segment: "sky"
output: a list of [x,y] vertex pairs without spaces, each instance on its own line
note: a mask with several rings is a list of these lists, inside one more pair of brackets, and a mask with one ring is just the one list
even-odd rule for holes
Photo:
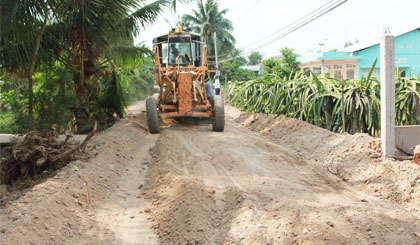
[[[384,26],[388,27],[392,34],[396,35],[415,28],[420,27],[420,0],[348,0],[347,2],[316,20],[299,29],[285,37],[279,39],[272,43],[257,50],[266,58],[279,55],[281,48],[286,47],[294,49],[299,55],[307,55],[315,53],[321,49],[318,43],[326,43],[321,51],[327,51],[333,49],[343,49],[345,42],[349,41],[353,42],[357,39],[362,43],[378,39],[383,34]],[[219,9],[229,9],[225,17],[232,21],[234,29],[232,33],[236,40],[236,47],[243,50],[244,56],[248,56],[255,48],[256,43],[316,9],[330,1],[328,0],[219,0]],[[151,47],[152,38],[167,33],[172,26],[167,21],[174,25],[178,16],[185,14],[192,14],[191,8],[196,8],[195,0],[188,5],[178,5],[176,14],[169,10],[165,11],[153,25],[145,29],[136,39],[136,43],[141,42]]]

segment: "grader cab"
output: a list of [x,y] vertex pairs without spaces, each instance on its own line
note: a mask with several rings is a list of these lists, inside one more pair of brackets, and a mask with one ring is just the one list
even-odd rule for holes
[[221,96],[217,95],[212,98],[208,97],[206,89],[207,75],[210,71],[207,62],[207,47],[200,35],[193,33],[178,26],[166,35],[160,36],[153,40],[153,45],[155,56],[154,78],[159,87],[158,94],[151,96],[146,99],[147,118],[149,131],[152,133],[160,133],[159,119],[190,117],[199,118],[207,118],[212,120],[212,127],[214,131],[224,131],[224,104]]

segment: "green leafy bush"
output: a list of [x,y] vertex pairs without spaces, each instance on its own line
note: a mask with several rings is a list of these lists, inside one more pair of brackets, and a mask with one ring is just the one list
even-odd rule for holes
[[[89,131],[94,124],[95,120],[99,123],[98,129],[103,129],[115,122],[114,113],[118,117],[123,117],[125,108],[131,102],[143,99],[153,93],[153,76],[150,70],[153,65],[153,59],[150,57],[143,60],[140,67],[132,69],[113,68],[112,74],[106,77],[97,75],[90,77],[89,84],[91,91],[85,104],[89,104],[86,129],[77,129],[81,132]],[[62,133],[66,130],[72,130],[74,125],[74,109],[79,103],[80,98],[76,94],[71,72],[59,63],[42,67],[34,76],[34,114],[36,130],[48,131],[54,123],[58,132]],[[0,78],[0,133],[24,133],[28,127],[28,91],[26,79],[10,74],[4,73]]]
[[51,129],[51,125],[55,124],[57,128],[57,132],[63,132],[66,130],[70,130],[72,126],[71,122],[72,118],[72,109],[77,103],[78,99],[75,92],[72,80],[71,73],[63,66],[59,64],[54,64],[56,65],[46,67],[40,72],[35,74],[34,79],[34,101],[35,121],[36,129],[42,131],[47,131]]
[[[336,132],[343,131],[352,133],[361,132],[378,135],[380,128],[380,83],[377,77],[371,77],[371,73],[365,78],[358,80],[342,80],[331,78],[319,78],[314,74],[308,77],[301,73],[297,73],[289,79],[284,76],[282,80],[274,69],[262,77],[250,81],[233,83],[228,94],[234,94],[232,104],[243,110],[256,113],[279,114],[301,119],[310,123]],[[413,77],[409,78],[397,77],[396,86],[396,125],[420,124],[420,108],[419,104],[420,96],[420,77]],[[347,128],[343,129],[344,121]]]

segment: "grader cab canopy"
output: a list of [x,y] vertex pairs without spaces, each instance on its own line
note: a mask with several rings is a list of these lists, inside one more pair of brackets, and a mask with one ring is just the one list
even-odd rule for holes
[[209,68],[207,62],[207,47],[200,35],[193,33],[178,26],[166,35],[160,36],[153,40],[153,46],[155,54],[155,66],[153,71],[155,81],[159,86],[158,93],[146,99],[147,114],[149,131],[157,134],[160,130],[159,123],[159,119],[187,117],[208,118],[212,120],[213,128],[214,131],[224,131],[224,106],[222,97],[207,93],[211,88],[211,84],[207,84],[207,91],[206,88],[206,83],[208,79]]

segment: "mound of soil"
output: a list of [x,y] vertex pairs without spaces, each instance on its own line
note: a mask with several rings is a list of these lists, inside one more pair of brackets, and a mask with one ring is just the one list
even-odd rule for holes
[[[419,223],[420,214],[415,203],[417,190],[409,194],[411,200],[403,201],[400,196],[406,193],[393,190],[391,195],[386,195],[387,183],[378,177],[377,188],[383,192],[365,191],[365,182],[353,183],[359,176],[356,167],[364,171],[369,164],[357,165],[365,158],[380,164],[379,145],[369,144],[372,138],[357,134],[354,139],[347,139],[348,135],[340,136],[298,121],[286,119],[281,121],[262,115],[247,115],[227,107],[226,127],[224,133],[212,132],[210,126],[179,123],[161,131],[160,136],[151,152],[153,157],[149,165],[149,171],[143,192],[154,206],[144,211],[150,213],[154,230],[161,244],[380,244],[416,244],[420,242]],[[346,150],[337,146],[345,143],[349,151],[343,159],[333,153],[336,149],[339,153]],[[337,145],[322,149],[322,144],[335,140]],[[397,186],[406,187],[403,182],[396,182]],[[322,162],[330,158],[336,161],[329,163]],[[315,142],[317,137],[324,142]],[[279,142],[279,137],[288,144]],[[231,118],[235,117],[239,124]],[[277,130],[277,134],[269,135]],[[402,177],[410,177],[402,173]],[[312,135],[305,139],[306,134]]]
[[144,190],[147,197],[152,200],[155,210],[152,210],[155,231],[163,244],[202,244],[210,242],[206,233],[215,228],[216,218],[208,215],[216,213],[214,208],[215,204],[214,195],[215,191],[206,187],[199,179],[184,177],[178,169],[174,169],[170,159],[171,147],[163,142],[169,142],[163,138],[159,138],[155,147],[151,151],[153,157],[150,165],[147,186]]
[[[0,207],[0,244],[134,244],[138,241],[146,241],[150,244],[156,244],[154,235],[150,229],[151,224],[146,223],[148,214],[139,212],[151,205],[141,198],[141,191],[138,187],[142,185],[147,165],[143,164],[148,161],[148,149],[154,145],[153,137],[147,133],[138,123],[144,124],[147,116],[143,115],[138,116],[128,115],[126,120],[119,121],[112,127],[92,138],[86,148],[87,157],[72,161],[57,171],[55,175],[23,191],[2,189],[0,198],[4,198],[4,205]],[[88,189],[90,203],[88,203],[86,189]]]
[[229,113],[234,116],[235,121],[251,130],[266,136],[270,139],[293,150],[300,156],[325,166],[327,170],[338,176],[349,184],[358,188],[374,196],[404,204],[410,211],[420,211],[420,167],[408,160],[404,161],[398,161],[390,158],[382,157],[380,139],[361,133],[353,135],[336,133],[314,126],[303,121],[286,117],[282,115],[278,116],[262,114],[252,114],[241,112],[235,108],[228,106]]
[[[87,147],[89,159],[73,161],[59,170],[56,175],[22,193],[17,200],[10,200],[0,207],[0,239],[3,244],[254,244],[420,244],[419,167],[408,161],[396,161],[381,157],[379,141],[367,135],[335,134],[294,119],[242,113],[231,107],[226,106],[226,127],[223,133],[211,131],[211,125],[177,123],[162,128],[160,134],[148,134],[144,101],[130,107],[127,117],[92,139]],[[6,196],[16,195],[12,192],[5,191]]]

